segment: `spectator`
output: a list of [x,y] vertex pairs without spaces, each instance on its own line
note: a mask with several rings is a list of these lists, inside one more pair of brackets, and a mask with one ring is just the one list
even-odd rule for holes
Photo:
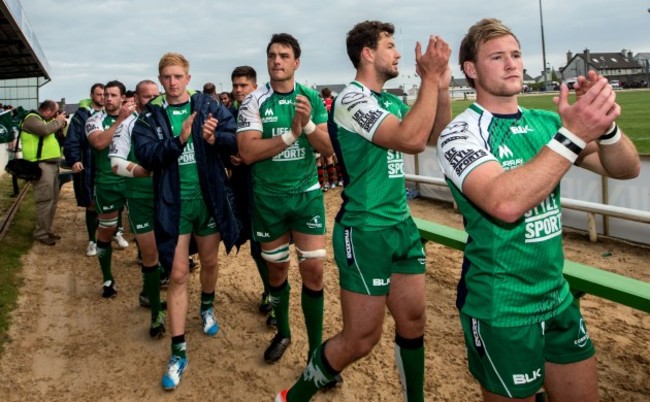
[[37,218],[35,230],[33,234],[34,239],[44,244],[52,246],[61,238],[52,232],[52,226],[57,207],[59,191],[59,161],[61,157],[61,149],[55,135],[56,131],[66,126],[67,122],[64,114],[59,113],[58,104],[51,100],[47,100],[40,104],[37,111],[30,111],[22,122],[20,135],[22,143],[23,158],[30,161],[38,161],[42,172],[41,179],[31,181],[33,187]]

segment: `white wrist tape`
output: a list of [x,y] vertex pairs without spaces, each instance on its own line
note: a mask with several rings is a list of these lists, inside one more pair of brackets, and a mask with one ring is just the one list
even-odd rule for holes
[[118,157],[111,158],[111,167],[116,169],[115,173],[120,176],[129,177],[134,177],[133,171],[135,170],[136,164],[134,163]]
[[620,130],[618,128],[617,123],[613,122],[609,130],[598,139],[598,143],[602,145],[611,145],[617,143],[622,137]]
[[295,135],[294,135],[292,131],[289,131],[282,134],[281,137],[284,143],[288,146],[292,145],[297,139]]
[[305,135],[309,135],[313,133],[316,129],[317,128],[315,124],[312,120],[308,120],[310,121],[303,127],[303,131]]

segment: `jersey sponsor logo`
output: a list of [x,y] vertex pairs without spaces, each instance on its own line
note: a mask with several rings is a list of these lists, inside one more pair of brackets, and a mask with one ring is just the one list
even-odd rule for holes
[[[306,150],[300,147],[298,141],[297,141],[284,150],[273,157],[272,160],[275,162],[283,162],[299,160],[303,160],[306,154]],[[285,127],[272,128],[271,135],[274,137],[279,136],[285,133],[290,131],[290,129]]]
[[457,151],[455,147],[445,152],[444,156],[454,170],[457,175],[461,176],[464,171],[475,162],[487,156],[487,152],[483,149],[475,150],[458,150]]
[[353,120],[359,124],[362,130],[369,132],[383,114],[383,111],[378,109],[365,112],[360,110],[356,111],[352,117]]
[[110,145],[109,148],[109,155],[113,155],[118,153],[118,147],[114,140]]
[[541,203],[524,214],[525,224],[525,243],[532,243],[544,241],[557,236],[561,235],[562,231],[561,218],[561,211],[555,198],[552,193]]
[[298,143],[296,142],[286,149],[273,157],[272,160],[275,162],[285,162],[289,161],[302,160],[305,158],[306,152],[305,148],[300,148]]
[[179,166],[184,165],[189,165],[197,163],[195,162],[194,144],[192,143],[186,143],[186,145],[178,159]]
[[575,341],[574,339],[574,344],[581,348],[585,347],[590,337],[588,333],[583,319],[581,318],[579,322],[579,327],[577,337]]
[[390,285],[390,278],[373,278],[372,281],[372,286],[375,287],[385,287]]
[[177,109],[175,108],[171,110],[172,114],[172,115],[176,116],[180,116],[188,114],[188,110],[186,109]]
[[262,119],[262,123],[274,123],[278,121],[278,117],[274,115],[274,113],[273,109],[269,108],[267,108],[264,112],[264,116]]
[[271,235],[267,232],[263,232],[257,231],[256,233],[256,237],[261,238],[269,238],[270,236]]
[[541,371],[541,367],[529,373],[521,374],[513,374],[513,383],[516,385],[522,385],[531,383],[542,377]]
[[511,158],[515,155],[513,153],[507,145],[499,145],[498,148],[498,154],[500,159]]
[[86,133],[90,133],[100,128],[96,126],[96,125],[91,122],[85,124],[85,129]]
[[450,137],[445,139],[441,144],[441,147],[443,147],[450,142],[452,142],[458,140],[465,140],[469,137],[467,136],[458,135],[456,136]]
[[350,92],[345,94],[341,100],[341,104],[346,105],[357,102],[365,97],[363,93],[359,92]]
[[514,154],[510,148],[506,144],[502,144],[498,146],[498,156],[500,160],[501,165],[504,170],[509,170],[523,164],[523,159],[519,158],[514,159]]
[[444,138],[449,136],[452,135],[460,134],[466,132],[468,128],[468,124],[465,122],[461,121],[459,122],[455,122],[450,124],[441,134],[439,138]]
[[306,224],[306,226],[312,229],[318,229],[323,227],[322,220],[320,216],[321,215],[314,215]]
[[511,132],[514,134],[527,134],[528,132],[532,132],[535,130],[526,125],[524,126],[516,126],[510,127]]
[[250,127],[251,123],[245,118],[241,112],[241,108],[240,107],[240,112],[238,116],[237,123],[238,128],[246,128]]
[[387,169],[389,178],[399,178],[404,177],[404,161],[402,152],[394,150],[388,150],[387,155]]
[[279,105],[291,105],[293,104],[293,100],[291,99],[279,99],[278,102]]
[[365,99],[354,103],[347,107],[347,111],[349,112],[350,111],[354,108],[361,104],[369,103]]

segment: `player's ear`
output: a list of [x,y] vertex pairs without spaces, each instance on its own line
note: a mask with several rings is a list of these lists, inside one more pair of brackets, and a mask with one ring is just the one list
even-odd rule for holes
[[463,64],[463,71],[469,78],[476,79],[477,77],[475,66],[473,62],[469,61],[465,61]]

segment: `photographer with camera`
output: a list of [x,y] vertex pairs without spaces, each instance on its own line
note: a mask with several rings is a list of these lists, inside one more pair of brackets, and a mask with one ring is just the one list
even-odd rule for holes
[[23,156],[25,160],[37,162],[42,172],[40,179],[30,181],[33,187],[37,218],[35,230],[33,234],[34,239],[44,244],[52,246],[61,238],[52,232],[52,226],[57,206],[59,191],[59,168],[58,163],[61,158],[61,149],[56,137],[56,131],[66,127],[67,123],[65,113],[60,113],[57,102],[50,100],[46,100],[41,103],[36,111],[30,111],[21,124],[21,135]]

